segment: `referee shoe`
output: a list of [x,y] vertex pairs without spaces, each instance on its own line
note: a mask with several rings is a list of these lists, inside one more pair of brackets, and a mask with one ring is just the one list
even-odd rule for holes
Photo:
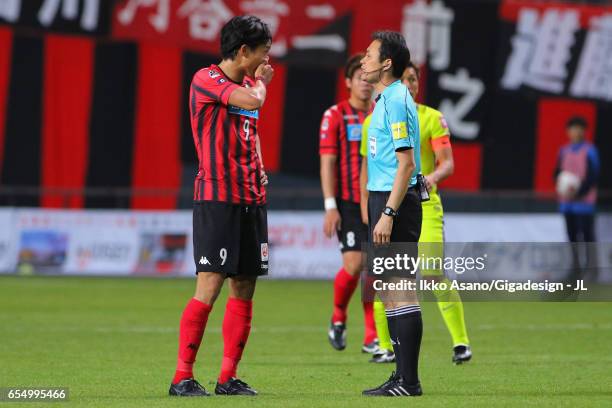
[[367,396],[390,397],[422,396],[422,392],[420,383],[410,386],[406,384],[401,376],[393,372],[387,381],[378,387],[363,391],[362,395]]

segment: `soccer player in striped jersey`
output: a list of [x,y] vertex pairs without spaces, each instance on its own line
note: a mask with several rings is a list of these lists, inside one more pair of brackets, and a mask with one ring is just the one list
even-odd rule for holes
[[[450,142],[450,132],[442,113],[423,104],[417,104],[417,112],[419,121],[421,146],[421,166],[430,194],[430,200],[422,203],[423,217],[419,248],[427,256],[443,256],[444,231],[442,202],[437,190],[437,184],[451,175],[454,169],[452,150]],[[459,364],[470,361],[472,354],[465,324],[463,305],[459,293],[448,285],[449,289],[434,291],[438,306],[452,339],[453,347],[452,363]],[[373,356],[371,362],[388,362],[394,359],[382,302],[375,302],[374,307],[378,336],[380,340],[380,351]],[[403,73],[402,81],[408,88],[412,96],[416,100],[419,88],[419,69],[411,62]],[[421,269],[422,278],[448,282],[442,269]],[[367,134],[362,141],[362,154],[367,154]]]
[[210,312],[226,278],[229,278],[229,297],[226,305],[222,329],[224,346],[222,364],[215,391],[219,395],[257,395],[256,391],[238,378],[236,372],[250,332],[252,313],[252,300],[258,276],[268,274],[267,217],[265,203],[265,185],[267,181],[261,159],[257,126],[259,110],[266,98],[266,88],[273,76],[273,70],[268,61],[268,54],[271,44],[271,34],[267,25],[255,16],[239,16],[231,19],[221,30],[221,62],[199,70],[193,77],[189,98],[192,132],[200,166],[195,180],[193,224],[194,256],[197,277],[195,294],[184,309],[180,323],[178,359],[175,375],[169,390],[171,396],[206,396],[211,395],[194,379],[193,367]]
[[[320,129],[320,170],[325,209],[324,232],[330,238],[336,233],[340,242],[343,265],[337,273],[334,282],[334,307],[328,334],[329,341],[336,350],[343,350],[346,346],[346,328],[348,304],[359,282],[360,273],[363,267],[361,244],[367,237],[367,226],[362,223],[359,209],[360,195],[359,179],[361,160],[359,149],[362,122],[371,111],[373,86],[361,79],[360,61],[363,55],[353,55],[345,65],[345,83],[350,93],[349,98],[327,109],[323,116]],[[372,302],[363,302],[365,329],[362,351],[372,353],[377,350],[376,331],[373,317]]]

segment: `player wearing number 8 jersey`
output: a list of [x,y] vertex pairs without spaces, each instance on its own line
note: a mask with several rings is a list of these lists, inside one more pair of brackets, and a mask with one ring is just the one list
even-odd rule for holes
[[[362,222],[359,209],[360,195],[359,181],[361,160],[359,149],[362,122],[371,111],[373,104],[371,100],[373,86],[361,79],[360,61],[363,54],[351,56],[345,65],[345,83],[350,93],[349,99],[332,106],[324,112],[319,133],[319,144],[321,179],[325,207],[324,232],[329,237],[337,234],[342,254],[342,266],[336,274],[334,285],[333,311],[327,336],[333,348],[343,350],[346,346],[346,325],[348,304],[359,282],[360,273],[363,267],[362,242],[367,242],[367,226]],[[363,302],[364,318],[364,334],[362,351],[372,353],[377,350],[376,331],[374,322],[372,302]]]
[[197,279],[195,294],[184,310],[180,323],[178,361],[174,378],[168,394],[179,396],[209,396],[208,392],[194,379],[193,367],[210,312],[226,278],[229,278],[229,296],[226,306],[222,330],[224,344],[223,361],[214,393],[224,395],[256,395],[256,391],[237,378],[237,367],[250,334],[252,311],[252,302],[257,276],[266,274],[268,269],[267,219],[265,203],[265,185],[267,181],[262,165],[257,128],[258,110],[265,101],[266,87],[272,79],[273,71],[268,62],[268,54],[271,44],[271,36],[268,26],[258,18],[251,16],[239,16],[231,19],[221,30],[221,63],[204,68],[195,74],[190,88],[189,103],[193,137],[199,161],[194,190],[193,237]]

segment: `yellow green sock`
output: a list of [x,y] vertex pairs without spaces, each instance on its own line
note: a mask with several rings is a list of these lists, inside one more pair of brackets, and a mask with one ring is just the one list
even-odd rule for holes
[[383,302],[379,300],[375,300],[373,306],[373,310],[377,334],[379,341],[379,347],[383,349],[392,351],[393,349],[391,342],[387,319]]
[[441,313],[447,327],[451,335],[454,346],[461,344],[469,345],[469,341],[465,324],[463,304],[457,289],[450,289],[450,282],[445,277],[444,281],[448,286],[448,290],[433,290],[434,294],[437,300],[438,307]]

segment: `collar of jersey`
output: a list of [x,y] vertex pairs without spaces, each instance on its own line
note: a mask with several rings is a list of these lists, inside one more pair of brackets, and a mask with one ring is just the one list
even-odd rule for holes
[[393,82],[385,88],[381,94],[380,94],[375,98],[375,102],[378,102],[381,97],[388,97],[388,94],[392,92],[392,87],[393,89],[396,85],[401,84],[401,80],[397,79],[399,80],[397,80]]
[[218,65],[214,64],[211,65],[226,79],[226,80],[238,85],[242,85],[242,84],[231,79]]

